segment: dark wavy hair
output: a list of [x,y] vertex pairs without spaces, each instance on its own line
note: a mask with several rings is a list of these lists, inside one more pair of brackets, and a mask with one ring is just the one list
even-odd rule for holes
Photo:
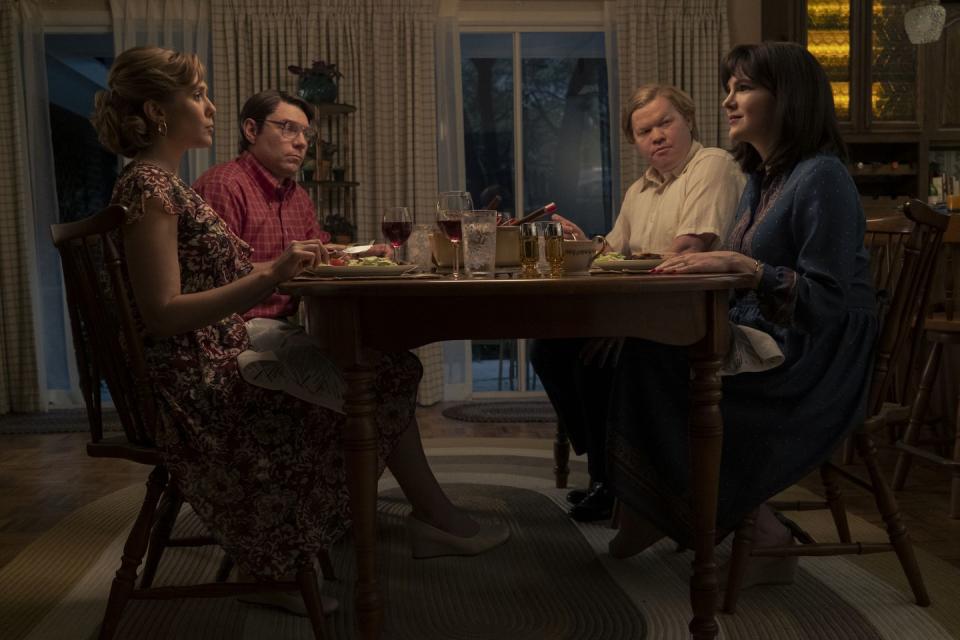
[[243,128],[245,121],[250,118],[256,122],[258,132],[263,126],[264,121],[276,110],[280,103],[286,103],[297,107],[303,111],[309,123],[313,124],[316,114],[314,107],[304,99],[279,90],[266,90],[253,95],[244,103],[239,116],[240,133],[239,142],[239,152],[241,153],[249,148],[251,142],[246,138]]
[[774,97],[775,111],[774,117],[779,126],[779,138],[769,158],[764,162],[749,143],[737,143],[732,150],[734,157],[744,171],[751,174],[763,165],[769,177],[787,171],[802,160],[819,153],[833,154],[845,161],[847,157],[847,150],[839,130],[831,87],[822,65],[800,44],[781,42],[765,42],[760,44],[739,45],[732,49],[720,63],[721,85],[726,92],[729,79],[734,76],[743,76],[753,83],[770,91]]

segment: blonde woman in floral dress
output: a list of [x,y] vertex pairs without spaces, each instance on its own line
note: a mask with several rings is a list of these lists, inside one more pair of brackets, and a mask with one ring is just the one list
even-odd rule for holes
[[[161,418],[154,439],[185,497],[209,529],[245,571],[260,579],[285,576],[343,535],[350,522],[341,438],[344,416],[329,409],[246,383],[240,375],[236,356],[250,347],[241,313],[272,293],[277,285],[325,258],[319,240],[293,241],[279,258],[269,263],[251,264],[251,250],[175,172],[187,149],[211,146],[215,109],[206,92],[203,69],[195,56],[153,47],[138,47],[119,54],[108,76],[108,90],[98,93],[93,121],[104,146],[133,160],[121,173],[114,188],[113,203],[127,206],[127,221],[117,241],[126,263]],[[502,523],[482,525],[449,502],[426,463],[414,415],[421,365],[410,353],[384,355],[376,381],[379,474],[388,465],[414,508],[407,522],[417,555],[474,555],[505,541],[509,532]]]

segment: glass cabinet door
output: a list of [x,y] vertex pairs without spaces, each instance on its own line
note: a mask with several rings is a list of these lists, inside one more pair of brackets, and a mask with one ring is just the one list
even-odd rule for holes
[[871,18],[869,97],[869,121],[873,123],[895,122],[900,123],[918,121],[917,104],[918,48],[910,43],[904,28],[904,14],[916,4],[911,0],[873,0]]
[[843,122],[851,122],[851,111],[850,107],[852,78],[851,61],[851,0],[809,0],[807,4],[806,17],[806,28],[807,48],[817,59],[825,69],[832,87],[838,119]]

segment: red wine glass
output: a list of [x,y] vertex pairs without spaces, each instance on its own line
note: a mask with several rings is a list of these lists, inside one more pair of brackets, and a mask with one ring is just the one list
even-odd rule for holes
[[461,218],[463,213],[473,209],[472,199],[469,193],[464,191],[442,192],[437,201],[437,222],[438,226],[453,246],[454,260],[454,268],[451,275],[453,279],[459,279],[459,247],[462,236]]
[[394,258],[400,263],[400,248],[407,240],[411,234],[413,226],[412,220],[409,211],[407,207],[390,207],[384,211],[382,218],[381,227],[384,235],[390,244],[394,251]]

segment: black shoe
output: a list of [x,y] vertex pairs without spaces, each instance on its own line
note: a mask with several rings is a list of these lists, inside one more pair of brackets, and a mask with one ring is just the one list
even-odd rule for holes
[[570,517],[579,522],[589,522],[610,519],[612,515],[614,500],[614,495],[604,483],[598,482],[593,485],[585,498],[569,510]]
[[570,491],[566,495],[566,500],[569,504],[573,505],[577,505],[586,498],[589,493],[589,489],[575,489]]

